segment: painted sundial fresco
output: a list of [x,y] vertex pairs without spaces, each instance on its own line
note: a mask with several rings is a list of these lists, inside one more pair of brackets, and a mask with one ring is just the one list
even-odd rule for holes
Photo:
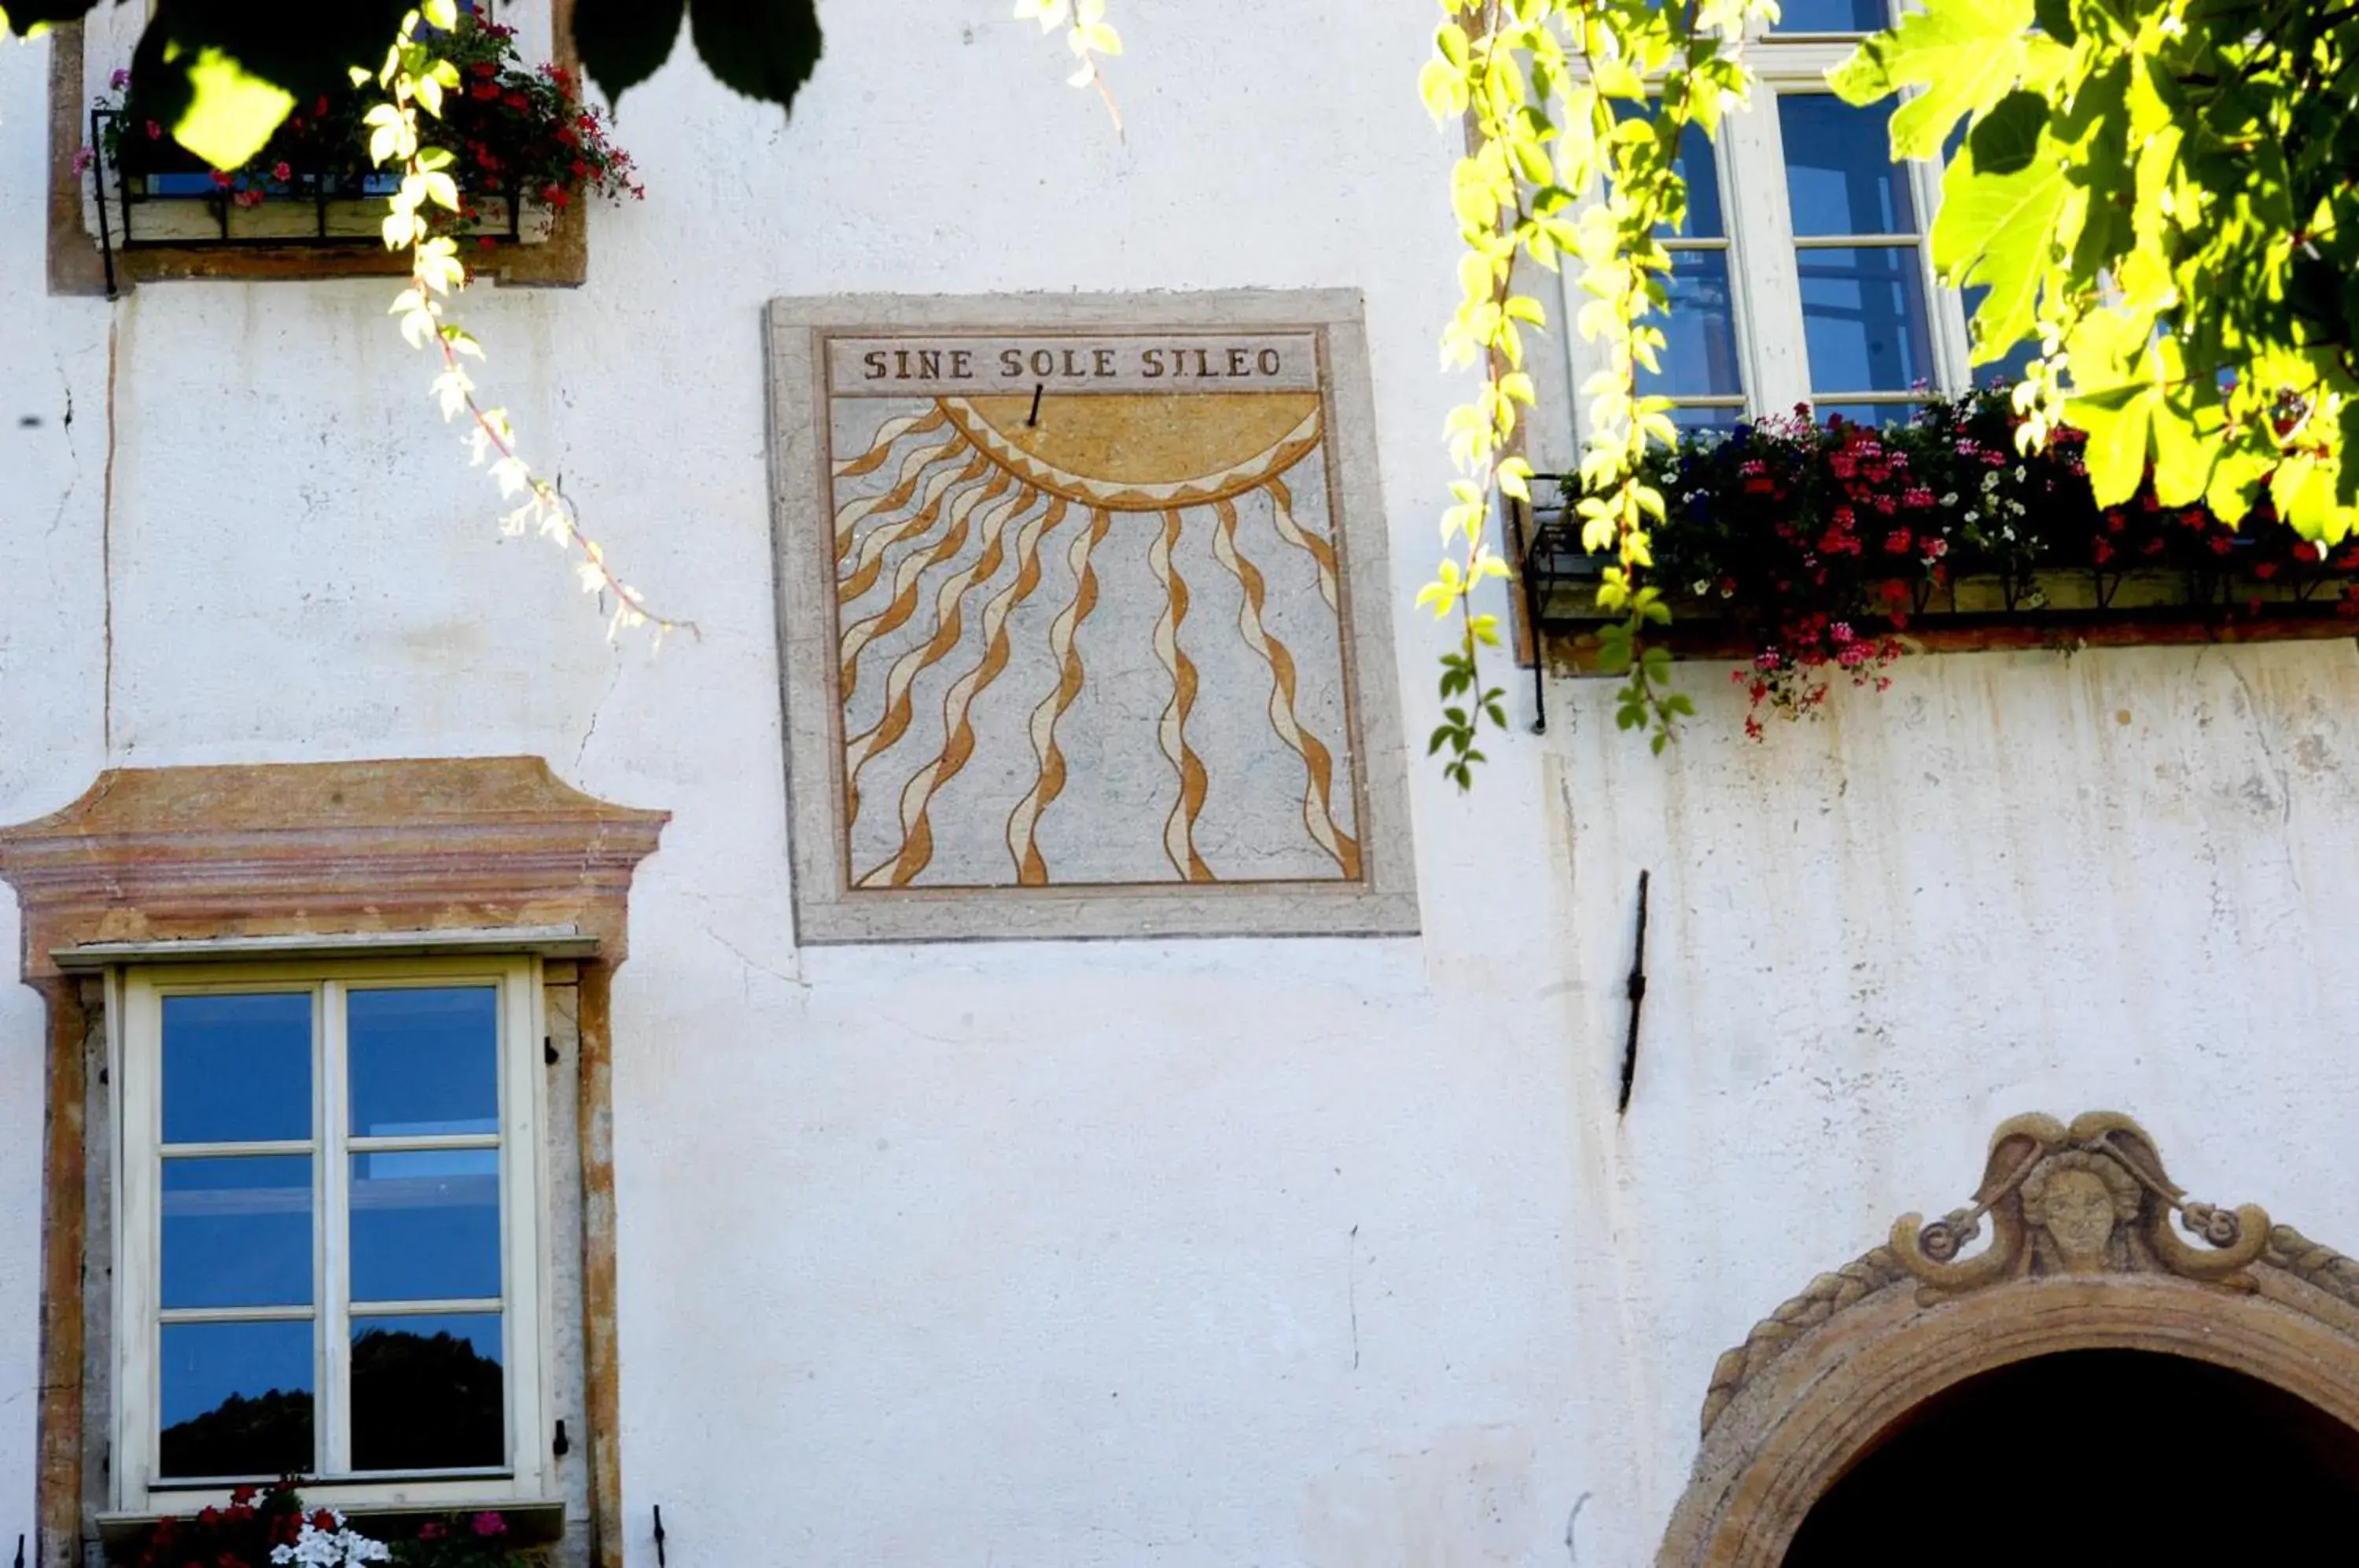
[[[778,464],[799,877],[805,940],[1180,931],[1410,930],[1414,901],[1374,876],[1388,861],[1407,878],[1408,844],[1386,833],[1398,761],[1389,670],[1368,671],[1361,646],[1385,590],[1360,569],[1377,550],[1373,465],[1356,479],[1370,499],[1364,522],[1352,504],[1352,433],[1338,430],[1337,360],[1359,361],[1332,321],[936,321],[779,322],[772,322],[782,405],[802,388],[815,426],[804,473]],[[1391,743],[1372,778],[1370,732]]]

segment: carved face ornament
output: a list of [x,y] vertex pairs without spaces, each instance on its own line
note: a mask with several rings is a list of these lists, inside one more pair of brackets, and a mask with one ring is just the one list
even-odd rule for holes
[[2134,1179],[2114,1161],[2076,1150],[2047,1156],[2026,1179],[2022,1188],[2025,1223],[2046,1232],[2055,1259],[2068,1273],[2094,1273],[2106,1268],[2112,1254],[2112,1244],[2117,1226],[2136,1218],[2141,1193]]

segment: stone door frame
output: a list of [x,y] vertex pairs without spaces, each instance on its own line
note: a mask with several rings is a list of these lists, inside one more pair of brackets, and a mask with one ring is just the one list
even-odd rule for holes
[[[1656,1560],[1659,1568],[1777,1568],[1812,1506],[1913,1408],[1967,1378],[2021,1360],[2081,1349],[2129,1349],[2182,1356],[2242,1373],[2294,1395],[2359,1432],[2359,1264],[2246,1206],[2234,1214],[2180,1201],[2143,1132],[2125,1117],[2098,1112],[2066,1126],[2047,1116],[2017,1117],[2000,1127],[1977,1204],[1926,1227],[1912,1214],[1896,1224],[1891,1242],[1815,1280],[1722,1358],[1705,1404],[1701,1449]],[[2115,1226],[2113,1258],[2069,1269],[2043,1236],[2040,1202],[2024,1203],[2025,1178],[2060,1156],[2080,1169],[2115,1160],[2143,1184]],[[1996,1236],[1987,1250],[1959,1261],[1957,1252],[1987,1216]],[[2174,1214],[2212,1249],[2191,1248],[2161,1228]],[[1929,1514],[1928,1530],[1952,1528]]]

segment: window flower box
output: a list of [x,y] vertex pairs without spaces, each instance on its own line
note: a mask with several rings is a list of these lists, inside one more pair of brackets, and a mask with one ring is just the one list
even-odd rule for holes
[[[118,71],[92,111],[84,167],[92,174],[91,228],[109,250],[211,246],[376,246],[396,174],[368,165],[363,115],[378,97],[372,83],[298,107],[256,156],[239,169],[215,170],[181,148],[141,103],[127,72]],[[641,194],[629,155],[612,144],[601,112],[581,102],[577,77],[560,65],[521,70],[511,28],[469,16],[440,45],[462,76],[440,117],[421,116],[422,139],[450,151],[463,206],[457,214],[427,209],[439,230],[483,246],[543,243],[566,208],[589,196],[617,200]]]
[[[2204,506],[2163,506],[2149,484],[2124,506],[2095,506],[2075,431],[2063,431],[2043,452],[2018,453],[2008,397],[1996,388],[1928,402],[1908,423],[1873,430],[1838,418],[1817,424],[1807,410],[1739,426],[1732,436],[1695,435],[1655,457],[1648,479],[1663,493],[1669,517],[1655,533],[1651,582],[1663,588],[1673,621],[1648,637],[1678,658],[1737,660],[1756,710],[1810,711],[1836,681],[1882,687],[1892,661],[1916,651],[2359,636],[2359,540],[2326,546],[2299,538],[2262,501],[2232,529]],[[1517,519],[1526,616],[1578,672],[1600,672],[1598,630],[1619,618],[1598,609],[1595,590],[1607,560],[1582,550],[1573,479],[1552,475],[1534,486],[1535,506]]]

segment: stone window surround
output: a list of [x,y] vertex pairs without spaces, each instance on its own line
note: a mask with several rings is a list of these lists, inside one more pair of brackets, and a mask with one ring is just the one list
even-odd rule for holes
[[[154,1236],[162,1200],[163,998],[172,993],[268,992],[299,985],[314,1006],[314,1050],[351,1034],[341,1010],[363,988],[462,985],[496,987],[496,1029],[499,1285],[474,1296],[496,1299],[506,1348],[501,1377],[511,1443],[491,1475],[446,1478],[347,1474],[312,1486],[311,1497],[356,1513],[395,1505],[419,1509],[496,1507],[554,1496],[559,1479],[578,1480],[550,1462],[555,1420],[581,1431],[578,1335],[561,1340],[546,1327],[580,1320],[580,1249],[542,1246],[541,1232],[553,1223],[579,1236],[579,1139],[571,1116],[552,1119],[548,1103],[568,1099],[562,1069],[579,1051],[561,1051],[544,965],[518,943],[495,953],[398,958],[306,955],[261,963],[104,958],[105,1083],[113,1091],[91,1114],[113,1118],[109,1137],[86,1138],[93,1153],[110,1151],[103,1203],[91,1202],[86,1212],[110,1216],[118,1243]],[[165,1320],[159,1271],[143,1245],[113,1247],[114,1312],[92,1315],[90,1372],[96,1374],[101,1331],[116,1330],[105,1370],[113,1375],[112,1508],[100,1518],[105,1534],[114,1515],[140,1520],[224,1500],[228,1488],[172,1480],[149,1473],[160,1389],[150,1327]],[[353,1186],[328,1176],[325,1198],[306,1213],[314,1251],[332,1282],[354,1244],[348,1230],[360,1206]],[[357,1439],[356,1367],[347,1366],[341,1387],[332,1374],[313,1387],[313,1423],[332,1460],[340,1453],[334,1433],[349,1422]],[[336,1325],[357,1326],[362,1312],[334,1283],[307,1301],[332,1366]],[[339,1108],[307,1123],[313,1153],[299,1157],[319,1177],[335,1167]],[[310,1085],[336,1107],[331,1055],[312,1057]],[[69,949],[76,970],[92,959]],[[577,964],[564,964],[563,979],[576,980]]]
[[[89,176],[74,169],[88,138],[90,107],[85,89],[85,26],[78,19],[51,29],[49,87],[49,196],[48,227],[48,291],[58,296],[104,296],[107,292],[105,264],[96,236],[88,232],[83,214],[83,189]],[[190,279],[296,280],[407,275],[407,257],[375,244],[332,247],[171,245],[115,252],[114,264],[118,293],[144,281]],[[469,262],[479,273],[510,286],[578,287],[587,279],[587,203],[577,201],[557,215],[548,240],[531,245],[502,246]],[[554,63],[577,70],[580,64],[571,38],[574,0],[549,0]]]
[[141,1520],[112,1514],[112,1117],[106,989],[125,964],[266,958],[348,959],[430,953],[538,954],[543,970],[549,1181],[544,1212],[556,1258],[548,1312],[549,1419],[567,1421],[567,1452],[549,1465],[555,1501],[525,1511],[522,1538],[559,1542],[557,1563],[621,1568],[609,1018],[613,971],[625,957],[625,904],[632,870],[654,847],[668,813],[606,805],[562,786],[538,757],[109,770],[75,803],[38,822],[0,829],[0,877],[15,887],[23,912],[23,976],[47,1002],[37,1524],[38,1568],[96,1563]]

